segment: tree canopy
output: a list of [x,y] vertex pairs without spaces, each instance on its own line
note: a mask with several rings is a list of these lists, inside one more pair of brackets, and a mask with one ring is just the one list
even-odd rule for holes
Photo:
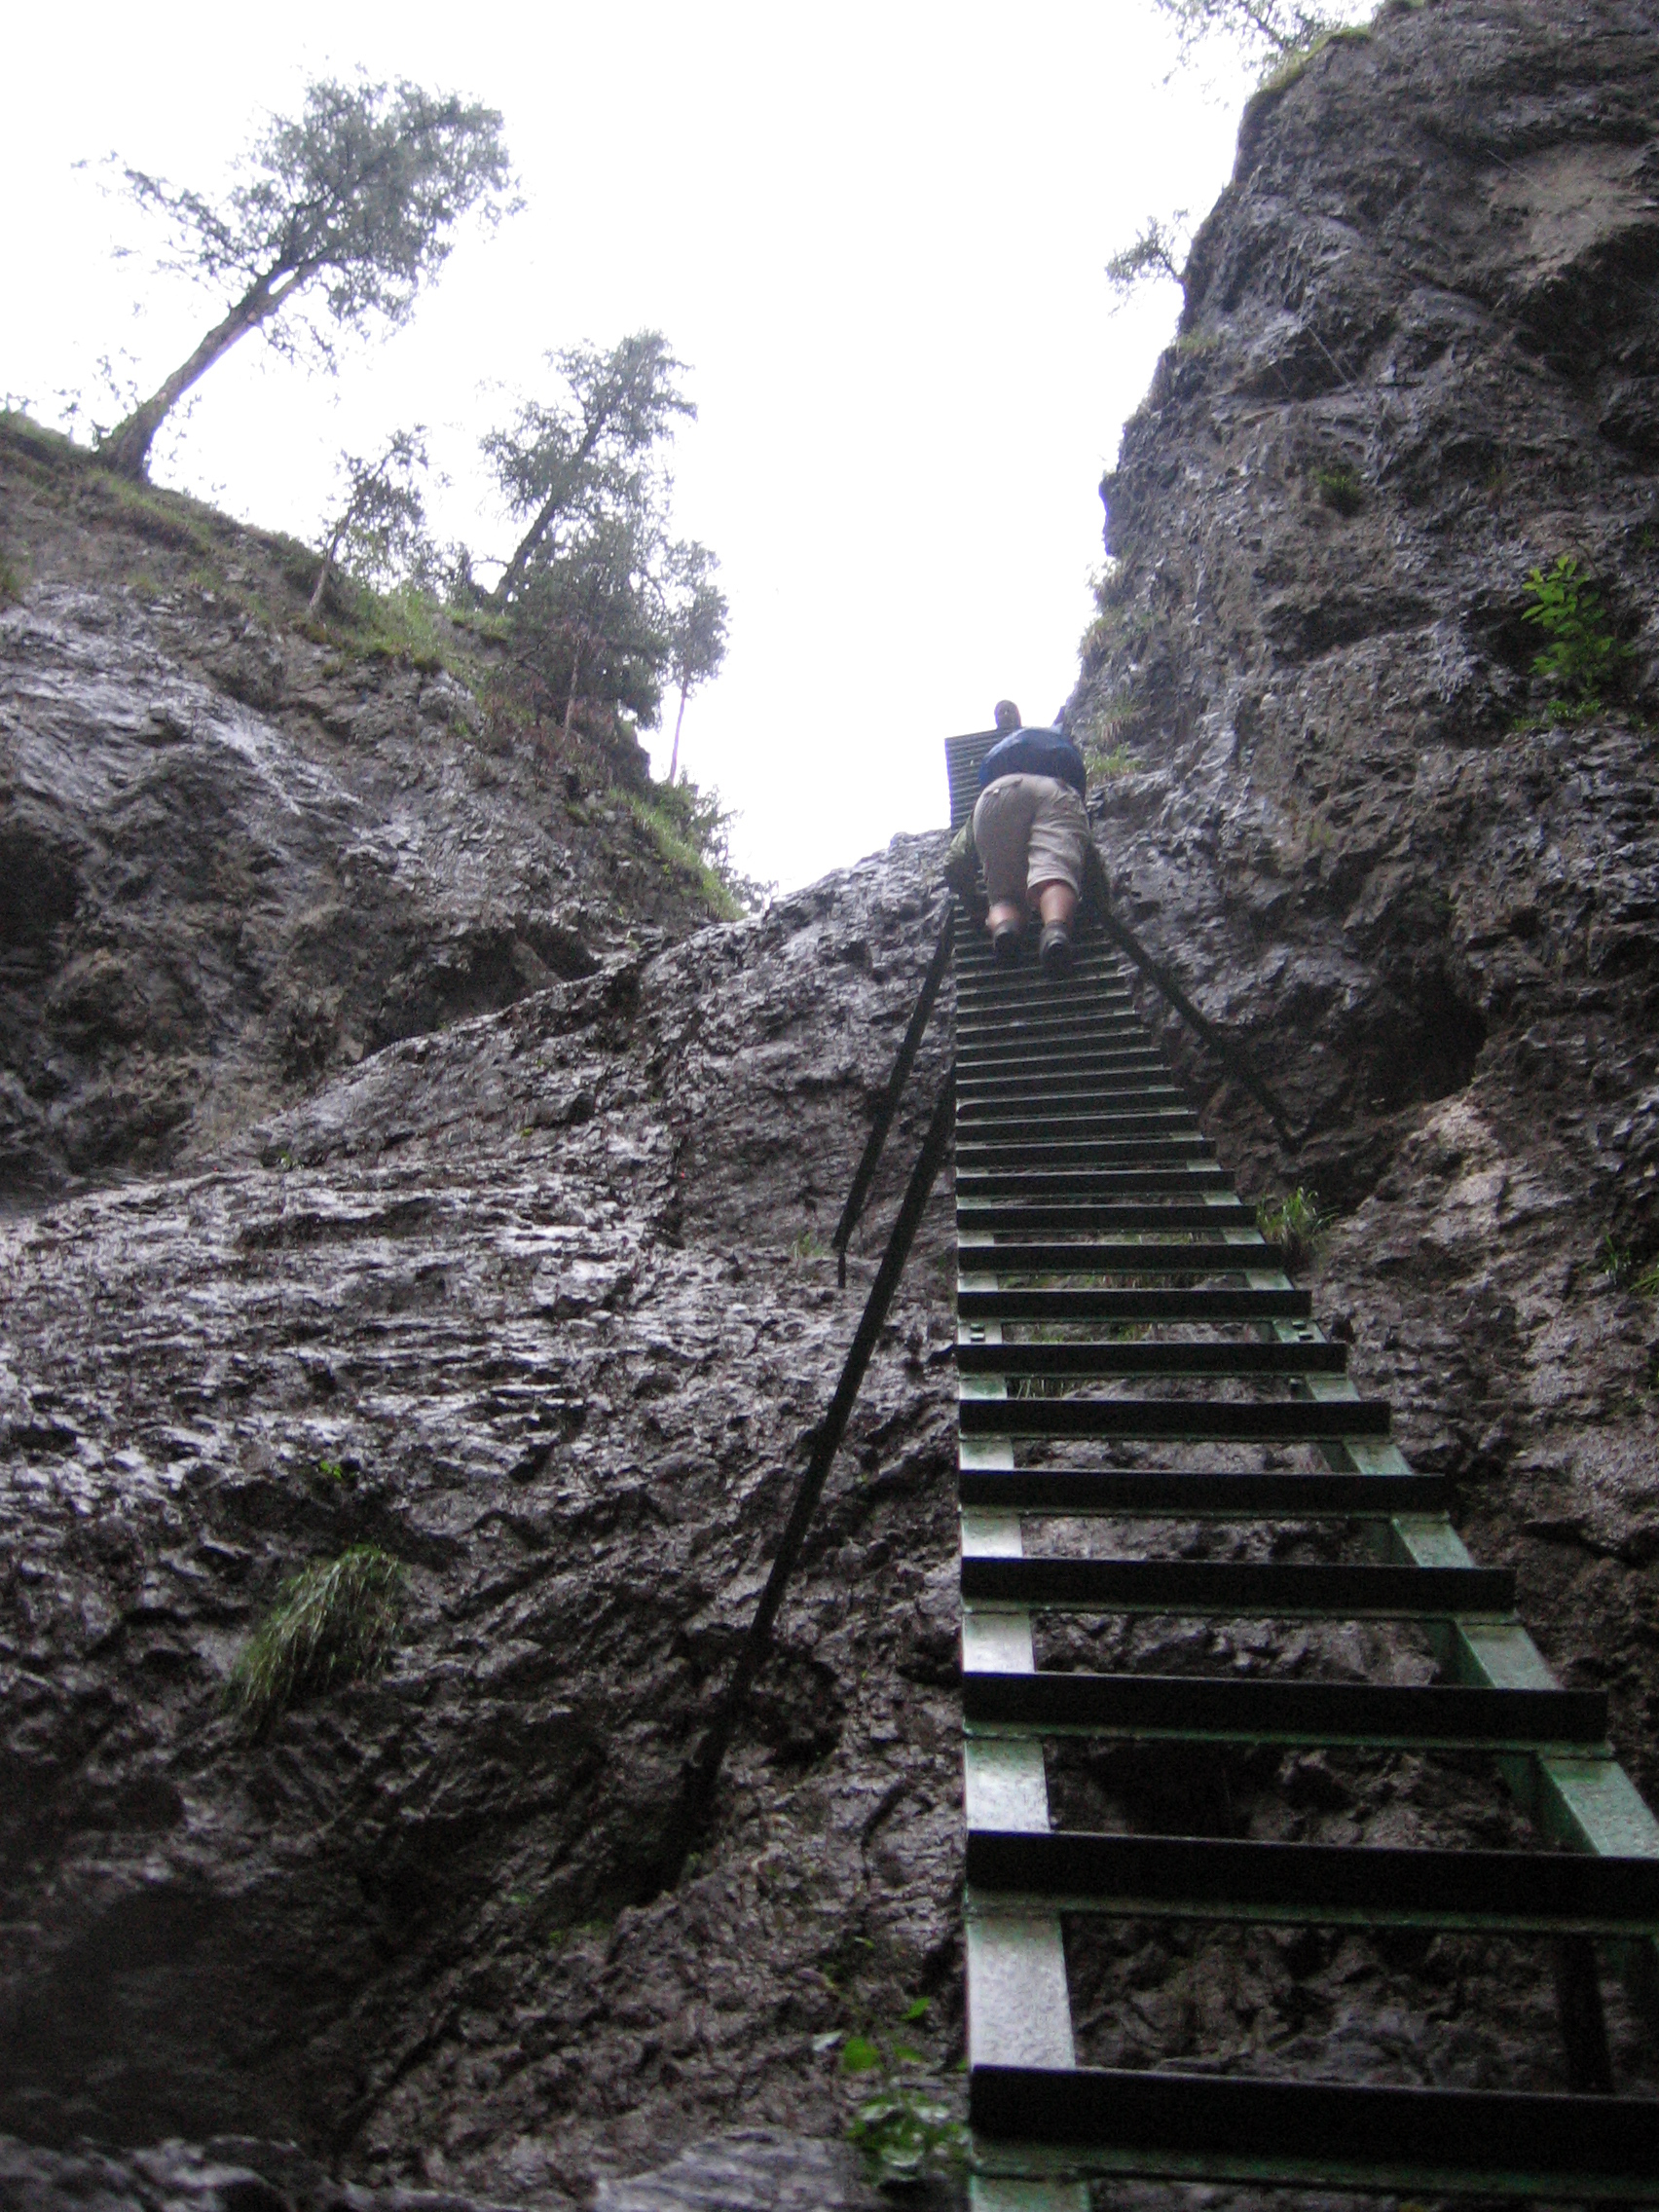
[[671,535],[672,480],[666,461],[676,423],[696,413],[679,382],[682,369],[660,333],[644,330],[605,350],[581,345],[548,356],[558,384],[551,395],[525,401],[508,426],[482,440],[511,513],[528,524],[487,602],[507,616],[519,664],[550,703],[567,735],[583,708],[601,722],[620,712],[650,727],[659,717],[664,681],[671,678],[684,695],[718,670],[725,649],[726,602],[714,578],[718,564],[706,547]]
[[664,466],[660,449],[671,438],[676,418],[695,419],[696,409],[678,384],[682,368],[660,332],[645,330],[626,337],[607,353],[588,346],[571,347],[547,356],[563,388],[551,401],[525,401],[509,428],[490,433],[482,443],[513,514],[530,522],[490,597],[499,607],[521,591],[533,560],[557,544],[559,532],[632,502],[650,504]]
[[129,167],[124,175],[135,201],[165,217],[171,233],[160,266],[187,271],[233,294],[233,304],[188,358],[104,440],[101,451],[112,465],[131,476],[143,476],[155,434],[172,407],[236,341],[258,327],[280,349],[291,350],[305,333],[329,367],[334,360],[328,333],[313,317],[302,324],[277,319],[294,296],[313,288],[328,321],[346,330],[359,330],[372,316],[396,324],[407,318],[421,286],[449,255],[455,224],[475,206],[492,218],[503,211],[511,177],[498,111],[412,85],[311,83],[299,117],[276,119],[246,159],[240,179],[221,202]]

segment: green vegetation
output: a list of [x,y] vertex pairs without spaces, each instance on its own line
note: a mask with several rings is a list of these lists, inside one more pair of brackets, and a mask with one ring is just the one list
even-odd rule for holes
[[792,1261],[797,1263],[818,1261],[831,1256],[830,1247],[824,1243],[812,1228],[802,1230],[793,1241],[790,1250]]
[[1313,1193],[1300,1186],[1277,1201],[1263,1201],[1257,1208],[1257,1227],[1265,1238],[1281,1249],[1286,1270],[1301,1268],[1310,1259],[1327,1225]]
[[[864,2033],[847,2037],[841,2046],[840,2070],[853,2079],[873,2078],[872,2092],[862,2098],[847,2128],[848,2138],[860,2153],[872,2179],[887,2187],[902,2187],[962,2170],[967,2157],[968,2131],[940,2092],[927,2056],[904,2043]],[[919,2025],[927,2020],[928,2000],[917,1998],[901,2014],[903,2024]]]
[[652,784],[648,796],[626,791],[622,795],[635,820],[649,832],[665,869],[693,877],[709,909],[717,920],[735,921],[760,901],[766,888],[742,876],[731,864],[726,834],[731,816],[721,808],[717,794],[703,794],[688,780],[672,785]]
[[1120,742],[1104,753],[1089,746],[1085,747],[1084,756],[1087,769],[1091,776],[1103,778],[1137,772],[1143,764],[1140,758]]
[[1629,1291],[1645,1298],[1659,1298],[1659,1260],[1642,1263],[1629,1247],[1619,1242],[1609,1231],[1603,1238],[1596,1255],[1597,1272],[1611,1290],[1620,1292]]
[[1536,566],[1528,576],[1523,619],[1540,630],[1549,642],[1531,662],[1532,674],[1545,680],[1561,704],[1555,718],[1579,719],[1602,710],[1604,690],[1615,682],[1635,648],[1616,638],[1595,581],[1576,557],[1563,554],[1547,571]]
[[1190,240],[1186,227],[1188,210],[1181,207],[1166,220],[1149,216],[1130,244],[1109,257],[1104,266],[1108,283],[1122,303],[1148,281],[1180,281]]
[[1346,461],[1315,469],[1314,478],[1322,504],[1346,518],[1358,513],[1364,502],[1363,486],[1358,473]]
[[[144,477],[154,437],[172,407],[240,338],[262,327],[273,344],[293,351],[306,329],[282,313],[296,295],[315,285],[335,327],[357,331],[374,315],[394,326],[408,320],[421,285],[447,258],[453,226],[475,205],[491,217],[504,210],[510,180],[499,113],[412,86],[316,81],[308,85],[300,116],[275,119],[242,165],[240,180],[220,203],[129,167],[123,171],[131,198],[165,221],[169,240],[159,263],[231,291],[234,303],[179,367],[100,442],[107,464],[132,479]],[[334,365],[332,346],[313,322],[309,331],[313,350],[326,368]]]
[[21,601],[23,587],[19,573],[4,553],[0,551],[0,608]]
[[389,583],[414,575],[429,575],[435,556],[426,533],[424,494],[417,479],[428,466],[422,424],[394,432],[379,457],[372,461],[345,453],[340,460],[345,501],[325,535],[321,565],[308,604],[308,612],[315,617],[339,562],[364,584]]
[[283,1584],[274,1607],[255,1631],[235,1663],[225,1697],[244,1735],[259,1737],[290,1705],[374,1672],[386,1663],[396,1641],[404,1573],[397,1561],[372,1545],[356,1545],[332,1562],[313,1565]]

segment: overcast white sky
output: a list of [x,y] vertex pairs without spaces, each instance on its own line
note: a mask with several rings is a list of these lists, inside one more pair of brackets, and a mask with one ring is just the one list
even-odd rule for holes
[[164,4],[19,12],[7,33],[10,112],[0,153],[5,317],[0,387],[52,422],[76,390],[109,422],[95,363],[116,350],[146,393],[181,359],[225,303],[111,247],[154,242],[142,219],[101,189],[95,165],[107,153],[203,190],[217,187],[266,113],[296,108],[307,77],[364,69],[460,92],[499,107],[528,205],[492,237],[469,229],[406,329],[344,350],[337,380],[296,369],[251,338],[205,378],[188,422],[158,446],[154,475],[255,521],[314,537],[340,449],[374,451],[391,426],[424,421],[451,488],[438,503],[442,528],[488,554],[512,543],[478,462],[476,437],[535,387],[546,350],[659,326],[687,365],[701,419],[679,437],[677,526],[718,552],[733,613],[727,669],[688,708],[682,758],[740,813],[733,846],[747,871],[790,888],[945,815],[941,736],[985,725],[1000,694],[1046,720],[1070,689],[1101,539],[1097,484],[1173,324],[1179,294],[1162,284],[1116,315],[1101,265],[1154,212],[1206,209],[1228,175],[1244,76],[1229,63],[1165,84],[1171,44],[1145,0],[793,8],[717,0],[571,5],[233,10]]

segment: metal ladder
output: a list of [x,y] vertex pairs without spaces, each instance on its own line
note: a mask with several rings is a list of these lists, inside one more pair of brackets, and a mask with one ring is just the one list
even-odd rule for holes
[[[1659,1988],[1659,1825],[1607,1747],[1604,1693],[1560,1687],[1514,1612],[1514,1575],[1475,1566],[1449,1520],[1446,1485],[1414,1471],[1389,1437],[1388,1404],[1365,1398],[1226,1177],[1131,1003],[1124,968],[1087,938],[1065,984],[993,965],[982,930],[957,916],[956,1167],[969,2083],[976,2212],[1088,2212],[1090,2176],[1130,2176],[1290,2187],[1659,2202],[1659,2100],[1612,2096],[1593,1943],[1614,1943],[1631,1991],[1650,2010]],[[1523,1934],[1552,1938],[1571,2093],[1387,2087],[1214,2071],[1098,2069],[1076,2064],[1061,1915]],[[1381,1848],[1051,1829],[1044,1741],[1071,1736],[1210,1745],[1350,1746],[1487,1752],[1548,1848],[1506,1852]],[[1033,1615],[1066,1613],[1412,1621],[1429,1629],[1446,1679],[1427,1684],[1043,1671],[1034,1663]],[[1351,1522],[1370,1555],[1352,1565],[1195,1560],[1156,1549],[1160,1524]],[[1133,1558],[1065,1556],[1043,1542],[1046,1524],[1082,1515],[1131,1521],[1153,1540]],[[947,741],[953,828],[967,820],[988,733]],[[1111,1464],[1111,1447],[1128,1442],[1171,1445],[1166,1468]],[[1279,1465],[1246,1469],[1215,1447],[1272,1446]],[[1053,1394],[1111,1378],[1120,1395]],[[1084,1440],[1106,1448],[1093,1465],[1076,1463]],[[1316,1463],[1287,1472],[1285,1448]]]

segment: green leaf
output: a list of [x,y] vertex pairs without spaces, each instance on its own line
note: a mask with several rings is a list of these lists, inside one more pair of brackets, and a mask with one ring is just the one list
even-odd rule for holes
[[851,2074],[866,2072],[876,2068],[881,2064],[881,2054],[876,2046],[865,2036],[850,2036],[843,2048],[841,2062],[842,2071]]
[[929,2000],[924,1997],[918,1997],[907,2006],[901,2016],[905,2022],[918,2022],[926,2019],[930,2010]]

